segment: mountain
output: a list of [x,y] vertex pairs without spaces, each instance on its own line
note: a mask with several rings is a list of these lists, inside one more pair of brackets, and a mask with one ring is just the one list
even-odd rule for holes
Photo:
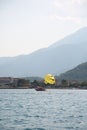
[[50,73],[54,75],[58,75],[73,68],[81,63],[86,62],[87,60],[87,27],[83,27],[85,28],[82,28],[59,41],[46,48],[41,49],[34,52],[28,55],[22,55],[14,57],[1,57],[0,60],[0,76],[7,76],[20,77],[25,76],[23,77],[34,76],[39,76],[43,77],[45,74]]
[[66,72],[67,73],[59,74],[61,75],[57,78],[61,80],[63,79],[68,80],[76,80],[87,81],[87,62],[86,62],[84,63],[83,63],[79,65],[73,69]]

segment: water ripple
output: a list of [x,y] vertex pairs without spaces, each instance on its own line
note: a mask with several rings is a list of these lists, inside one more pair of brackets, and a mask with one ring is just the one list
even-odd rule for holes
[[7,89],[7,90],[2,89],[1,91],[0,89],[0,130],[87,130],[87,90],[56,90],[58,89],[52,90],[50,89],[43,93],[44,92],[38,92],[33,89],[31,91],[30,89],[12,90]]

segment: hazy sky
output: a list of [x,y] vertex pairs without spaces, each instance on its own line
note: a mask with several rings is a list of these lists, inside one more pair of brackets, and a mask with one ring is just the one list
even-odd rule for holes
[[75,31],[82,27],[87,26],[87,0],[0,0],[0,57],[5,56],[14,56],[22,54],[28,54],[40,48],[46,47],[61,39],[67,35],[70,34]]

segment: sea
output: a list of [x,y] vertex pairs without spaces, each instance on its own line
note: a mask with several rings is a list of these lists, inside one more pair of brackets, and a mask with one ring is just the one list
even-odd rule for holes
[[71,89],[46,89],[46,91],[37,91],[34,89],[0,89],[0,130],[87,130],[87,90]]

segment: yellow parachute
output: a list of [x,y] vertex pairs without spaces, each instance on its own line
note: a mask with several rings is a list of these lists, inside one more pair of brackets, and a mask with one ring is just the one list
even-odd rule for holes
[[53,75],[49,74],[47,74],[44,79],[44,83],[47,84],[55,84],[55,79]]

